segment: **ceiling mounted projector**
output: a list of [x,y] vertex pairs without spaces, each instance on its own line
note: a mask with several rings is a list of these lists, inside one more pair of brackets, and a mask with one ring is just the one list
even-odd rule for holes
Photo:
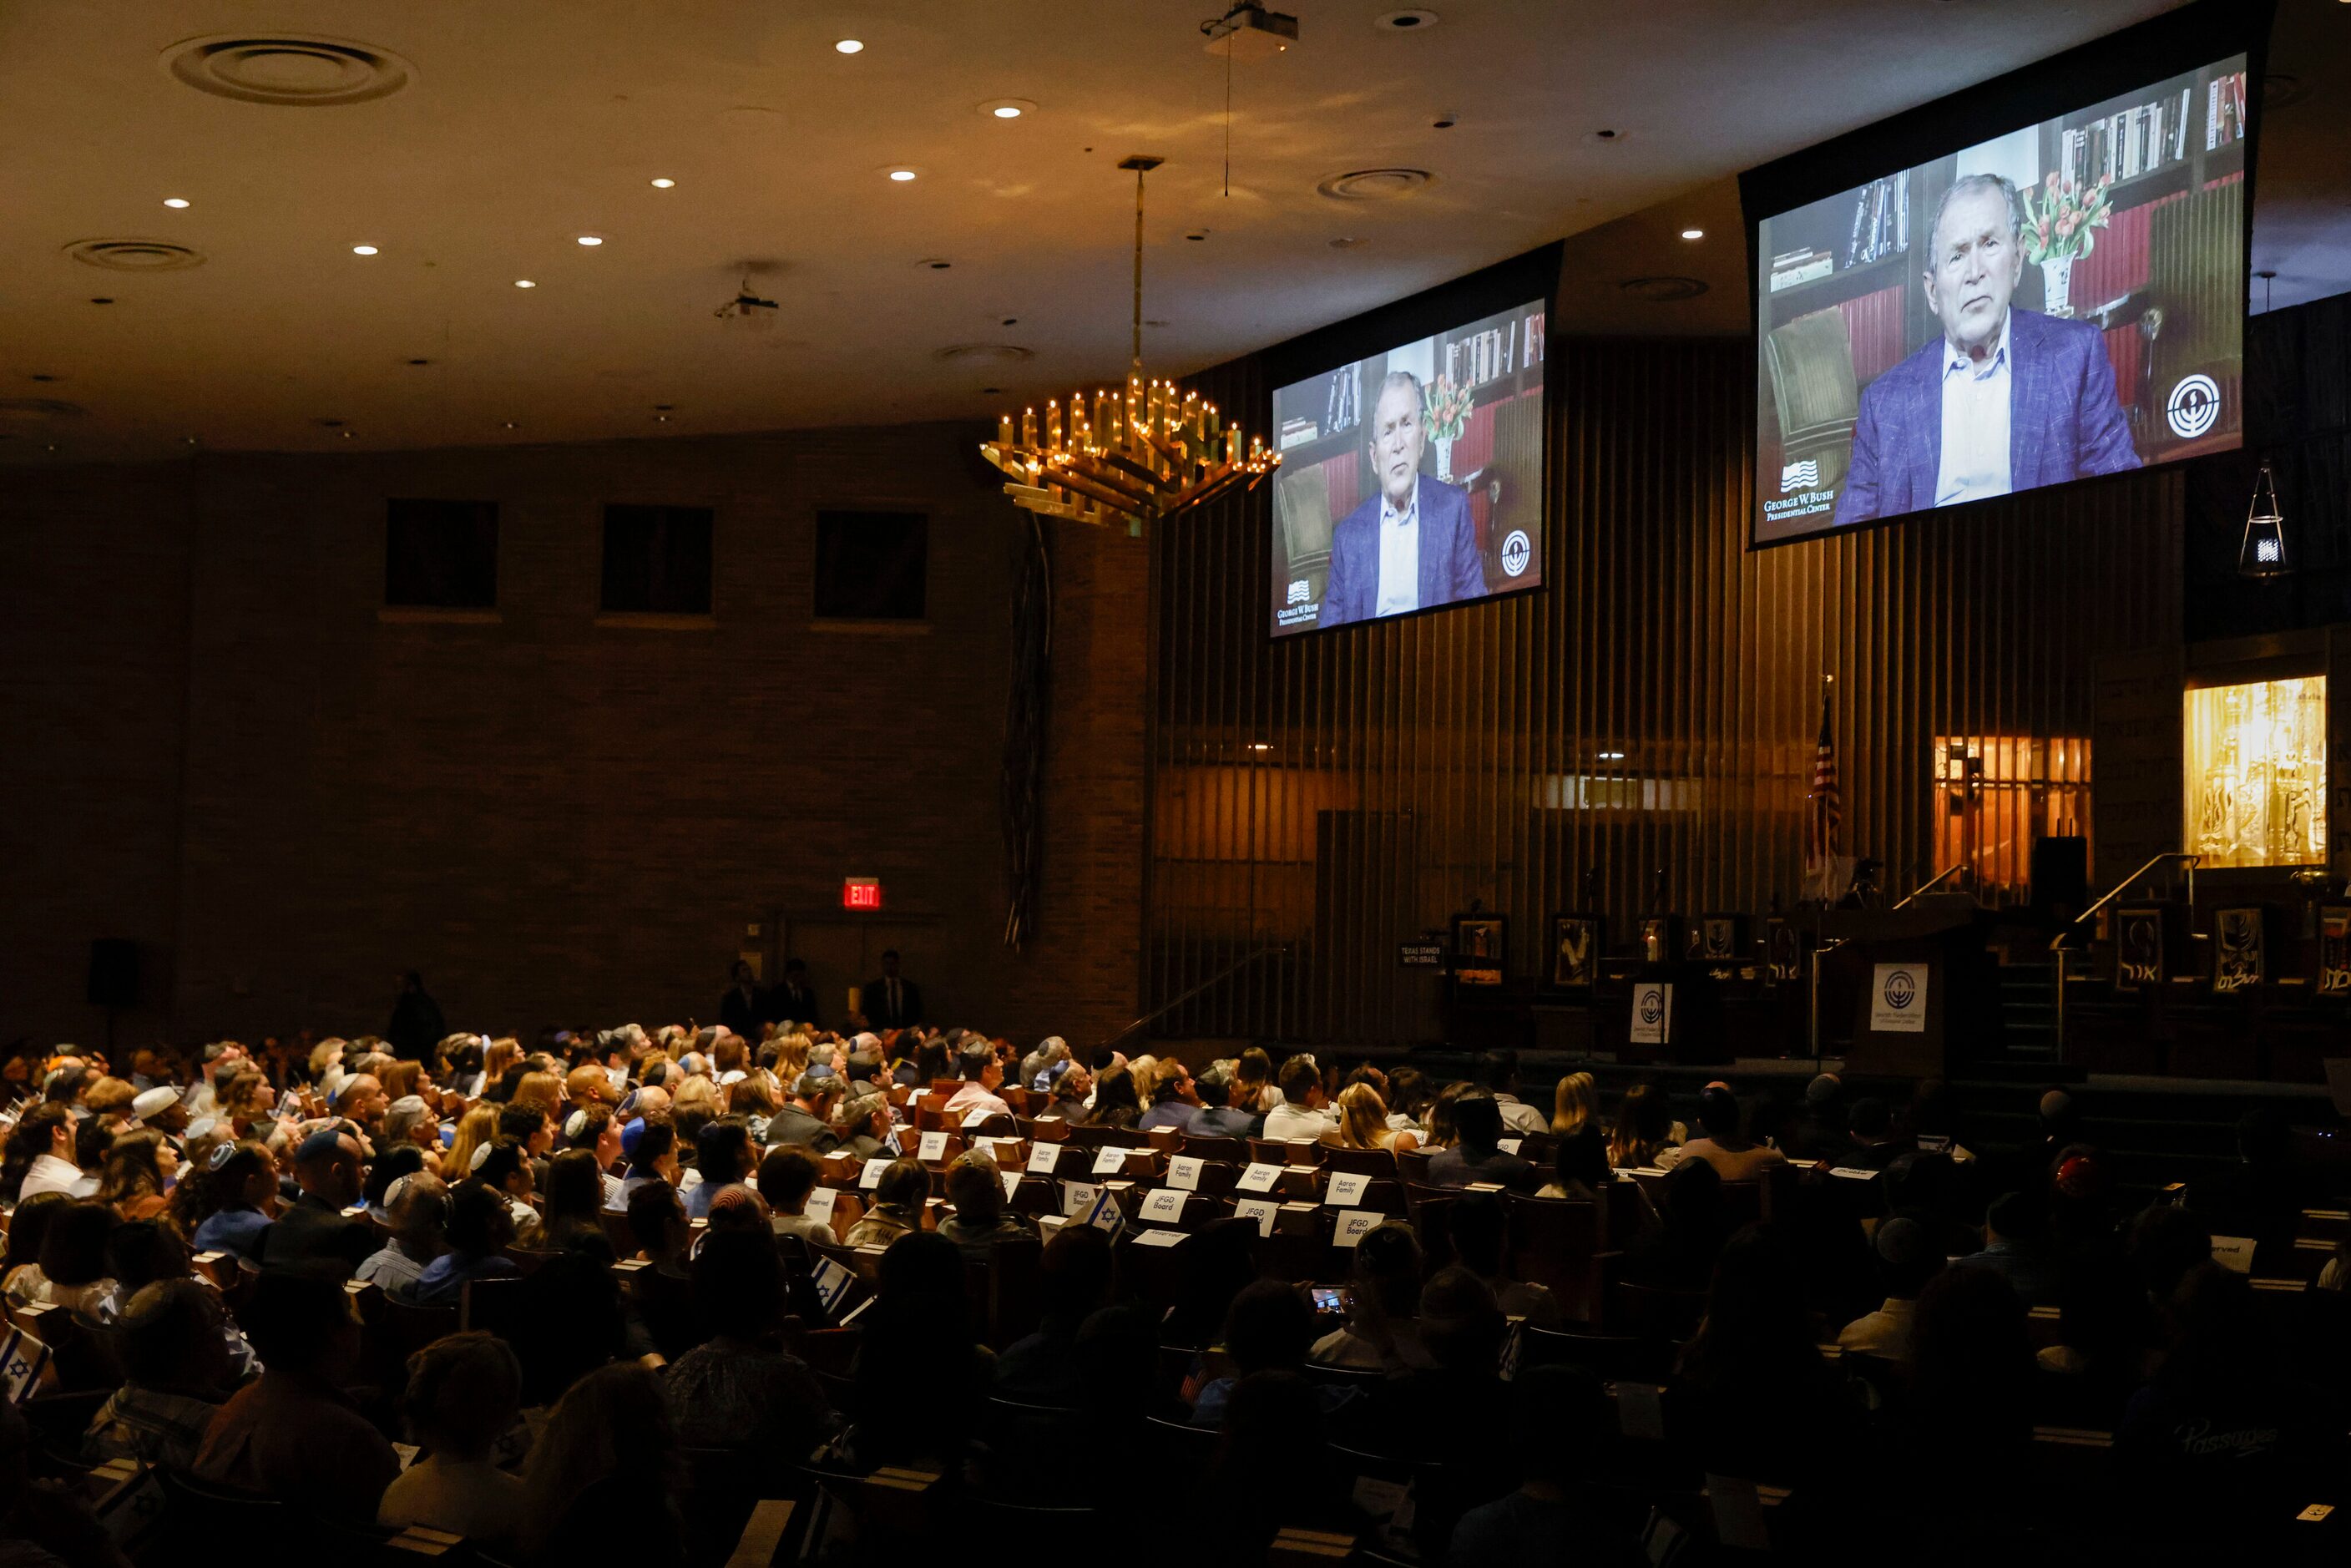
[[1227,56],[1240,63],[1269,59],[1287,50],[1299,38],[1299,24],[1296,16],[1268,11],[1255,0],[1248,0],[1219,17],[1202,24],[1201,30],[1207,38],[1207,51],[1213,55]]

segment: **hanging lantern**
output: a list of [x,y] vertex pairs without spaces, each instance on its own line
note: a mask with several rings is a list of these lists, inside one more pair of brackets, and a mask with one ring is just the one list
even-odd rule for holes
[[2283,530],[2283,515],[2277,498],[2272,465],[2265,461],[2261,465],[2240,549],[2238,570],[2241,575],[2256,580],[2285,575],[2293,570]]

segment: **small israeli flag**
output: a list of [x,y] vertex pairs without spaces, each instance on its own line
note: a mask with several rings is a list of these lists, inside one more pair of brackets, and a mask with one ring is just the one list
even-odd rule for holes
[[0,1343],[0,1390],[11,1404],[22,1405],[37,1391],[42,1374],[51,1359],[51,1353],[42,1342],[21,1330],[11,1330]]

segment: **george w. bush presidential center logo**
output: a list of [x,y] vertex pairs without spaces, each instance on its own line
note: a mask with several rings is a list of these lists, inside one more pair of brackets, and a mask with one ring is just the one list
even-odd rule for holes
[[1781,489],[1783,494],[1812,490],[1817,486],[1819,479],[1819,465],[1816,459],[1807,459],[1783,465],[1781,480]]

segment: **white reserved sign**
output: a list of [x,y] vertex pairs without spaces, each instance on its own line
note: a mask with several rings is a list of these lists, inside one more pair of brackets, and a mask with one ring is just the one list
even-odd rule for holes
[[1138,1233],[1134,1239],[1134,1245],[1165,1248],[1179,1246],[1185,1239],[1183,1232],[1168,1229],[1146,1229]]
[[838,1189],[820,1186],[810,1190],[802,1210],[807,1218],[826,1223],[831,1222],[838,1196]]
[[1501,1152],[1513,1155],[1520,1155],[1523,1146],[1524,1139],[1518,1137],[1509,1137],[1497,1140],[1497,1146]]
[[1092,1165],[1092,1173],[1097,1175],[1115,1175],[1123,1171],[1128,1153],[1124,1147],[1113,1146],[1097,1150]]
[[1235,1218],[1256,1219],[1261,1236],[1269,1236],[1272,1233],[1280,1205],[1271,1200],[1259,1198],[1244,1198],[1235,1200]]
[[1180,1223],[1184,1213],[1187,1195],[1183,1191],[1172,1189],[1159,1189],[1147,1194],[1140,1212],[1144,1218],[1165,1220],[1170,1223]]
[[862,1190],[872,1190],[877,1188],[883,1174],[894,1163],[891,1156],[878,1155],[865,1161],[859,1184]]
[[1029,1172],[1050,1175],[1057,1166],[1061,1147],[1059,1144],[1038,1143],[1031,1147],[1026,1167]]
[[1921,1033],[1925,1032],[1928,971],[1923,964],[1878,964],[1874,966],[1869,1029],[1874,1032]]
[[925,1163],[934,1163],[944,1159],[946,1154],[949,1134],[944,1130],[925,1131],[920,1134],[917,1157]]
[[1170,1187],[1188,1192],[1196,1190],[1204,1161],[1199,1157],[1177,1155],[1170,1159],[1167,1181]]
[[2233,1272],[2249,1275],[2252,1270],[2256,1242],[2254,1239],[2216,1236],[2211,1239],[2210,1256],[2214,1261]]
[[1008,1170],[999,1173],[1008,1203],[1015,1197],[1023,1174],[1016,1170]]
[[1324,1200],[1326,1206],[1352,1208],[1359,1205],[1371,1179],[1367,1175],[1354,1173],[1335,1173],[1330,1178]]
[[1252,1163],[1244,1171],[1235,1185],[1238,1191],[1258,1193],[1271,1192],[1280,1175],[1282,1166],[1267,1163]]
[[1629,1039],[1632,1043],[1664,1044],[1670,1040],[1673,999],[1673,986],[1666,982],[1646,981],[1635,984],[1633,994]]
[[964,1115],[960,1124],[962,1128],[968,1130],[984,1124],[995,1113],[982,1107],[967,1111]]
[[1349,1210],[1339,1214],[1333,1236],[1333,1245],[1344,1248],[1354,1248],[1364,1237],[1384,1221],[1385,1216],[1375,1211],[1361,1210]]

